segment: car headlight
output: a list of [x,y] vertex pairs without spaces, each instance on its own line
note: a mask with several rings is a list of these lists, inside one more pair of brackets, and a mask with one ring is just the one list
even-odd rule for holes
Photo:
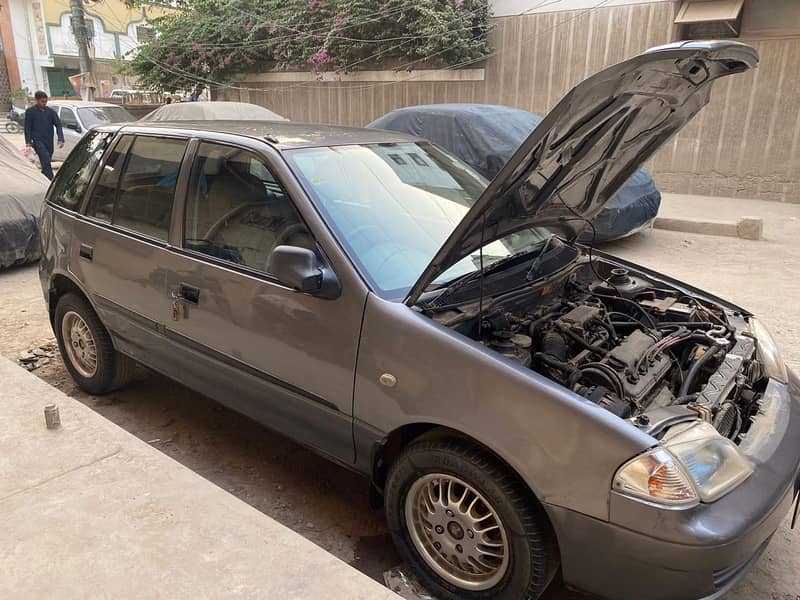
[[777,380],[785,384],[789,381],[786,366],[781,357],[776,344],[771,334],[761,321],[754,317],[750,317],[749,322],[749,331],[756,340],[757,350],[757,358],[764,375]]
[[712,502],[735,488],[752,473],[752,466],[734,443],[720,435],[713,426],[705,422],[696,421],[692,423],[673,427],[667,433],[659,446],[629,461],[620,468],[614,478],[613,487],[617,492],[667,506],[684,507],[692,506],[700,502]]

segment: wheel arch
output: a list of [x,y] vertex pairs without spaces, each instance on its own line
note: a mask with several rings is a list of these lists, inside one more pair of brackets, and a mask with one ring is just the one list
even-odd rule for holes
[[382,495],[386,477],[391,466],[406,446],[422,439],[433,439],[442,438],[462,440],[481,449],[495,459],[516,478],[520,486],[533,502],[546,511],[538,493],[519,473],[507,460],[486,444],[465,432],[440,424],[429,422],[415,422],[402,425],[390,432],[377,443],[373,453],[371,478],[372,486],[377,494]]
[[58,272],[51,276],[48,291],[48,310],[51,326],[54,326],[56,307],[60,298],[68,293],[74,293],[80,296],[87,301],[92,308],[96,310],[92,301],[88,293],[74,279],[63,273]]

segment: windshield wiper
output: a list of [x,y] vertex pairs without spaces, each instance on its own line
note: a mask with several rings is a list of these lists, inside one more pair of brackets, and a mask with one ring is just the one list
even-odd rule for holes
[[481,269],[468,273],[454,279],[442,286],[444,290],[438,298],[443,299],[470,283],[483,276],[501,269],[502,267],[510,262],[534,251],[533,249],[528,249],[505,257],[490,264]]

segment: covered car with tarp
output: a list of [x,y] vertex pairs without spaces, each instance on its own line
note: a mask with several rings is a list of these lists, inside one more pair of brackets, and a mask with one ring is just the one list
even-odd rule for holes
[[214,120],[259,121],[286,121],[286,118],[262,106],[243,102],[216,101],[208,102],[183,102],[166,104],[153,111],[140,119],[141,122],[195,121]]
[[[541,122],[542,118],[530,112],[505,106],[476,104],[434,104],[397,109],[370,123],[367,127],[402,132],[426,138],[468,164],[489,180],[494,178],[522,143]],[[639,231],[650,225],[657,215],[661,200],[661,195],[648,171],[640,168],[593,220],[595,241],[611,241]],[[587,226],[580,238],[584,241],[592,241],[593,233]]]
[[0,269],[39,260],[40,252],[38,218],[40,210],[49,182],[34,165],[23,158],[19,149],[6,139],[0,136],[0,179],[3,183],[0,192]]

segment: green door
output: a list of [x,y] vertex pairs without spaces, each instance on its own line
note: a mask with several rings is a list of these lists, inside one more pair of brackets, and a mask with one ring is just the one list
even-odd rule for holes
[[78,74],[80,70],[74,69],[57,68],[55,69],[47,69],[47,74],[50,92],[50,95],[54,97],[69,96],[75,96],[77,95],[68,77]]

